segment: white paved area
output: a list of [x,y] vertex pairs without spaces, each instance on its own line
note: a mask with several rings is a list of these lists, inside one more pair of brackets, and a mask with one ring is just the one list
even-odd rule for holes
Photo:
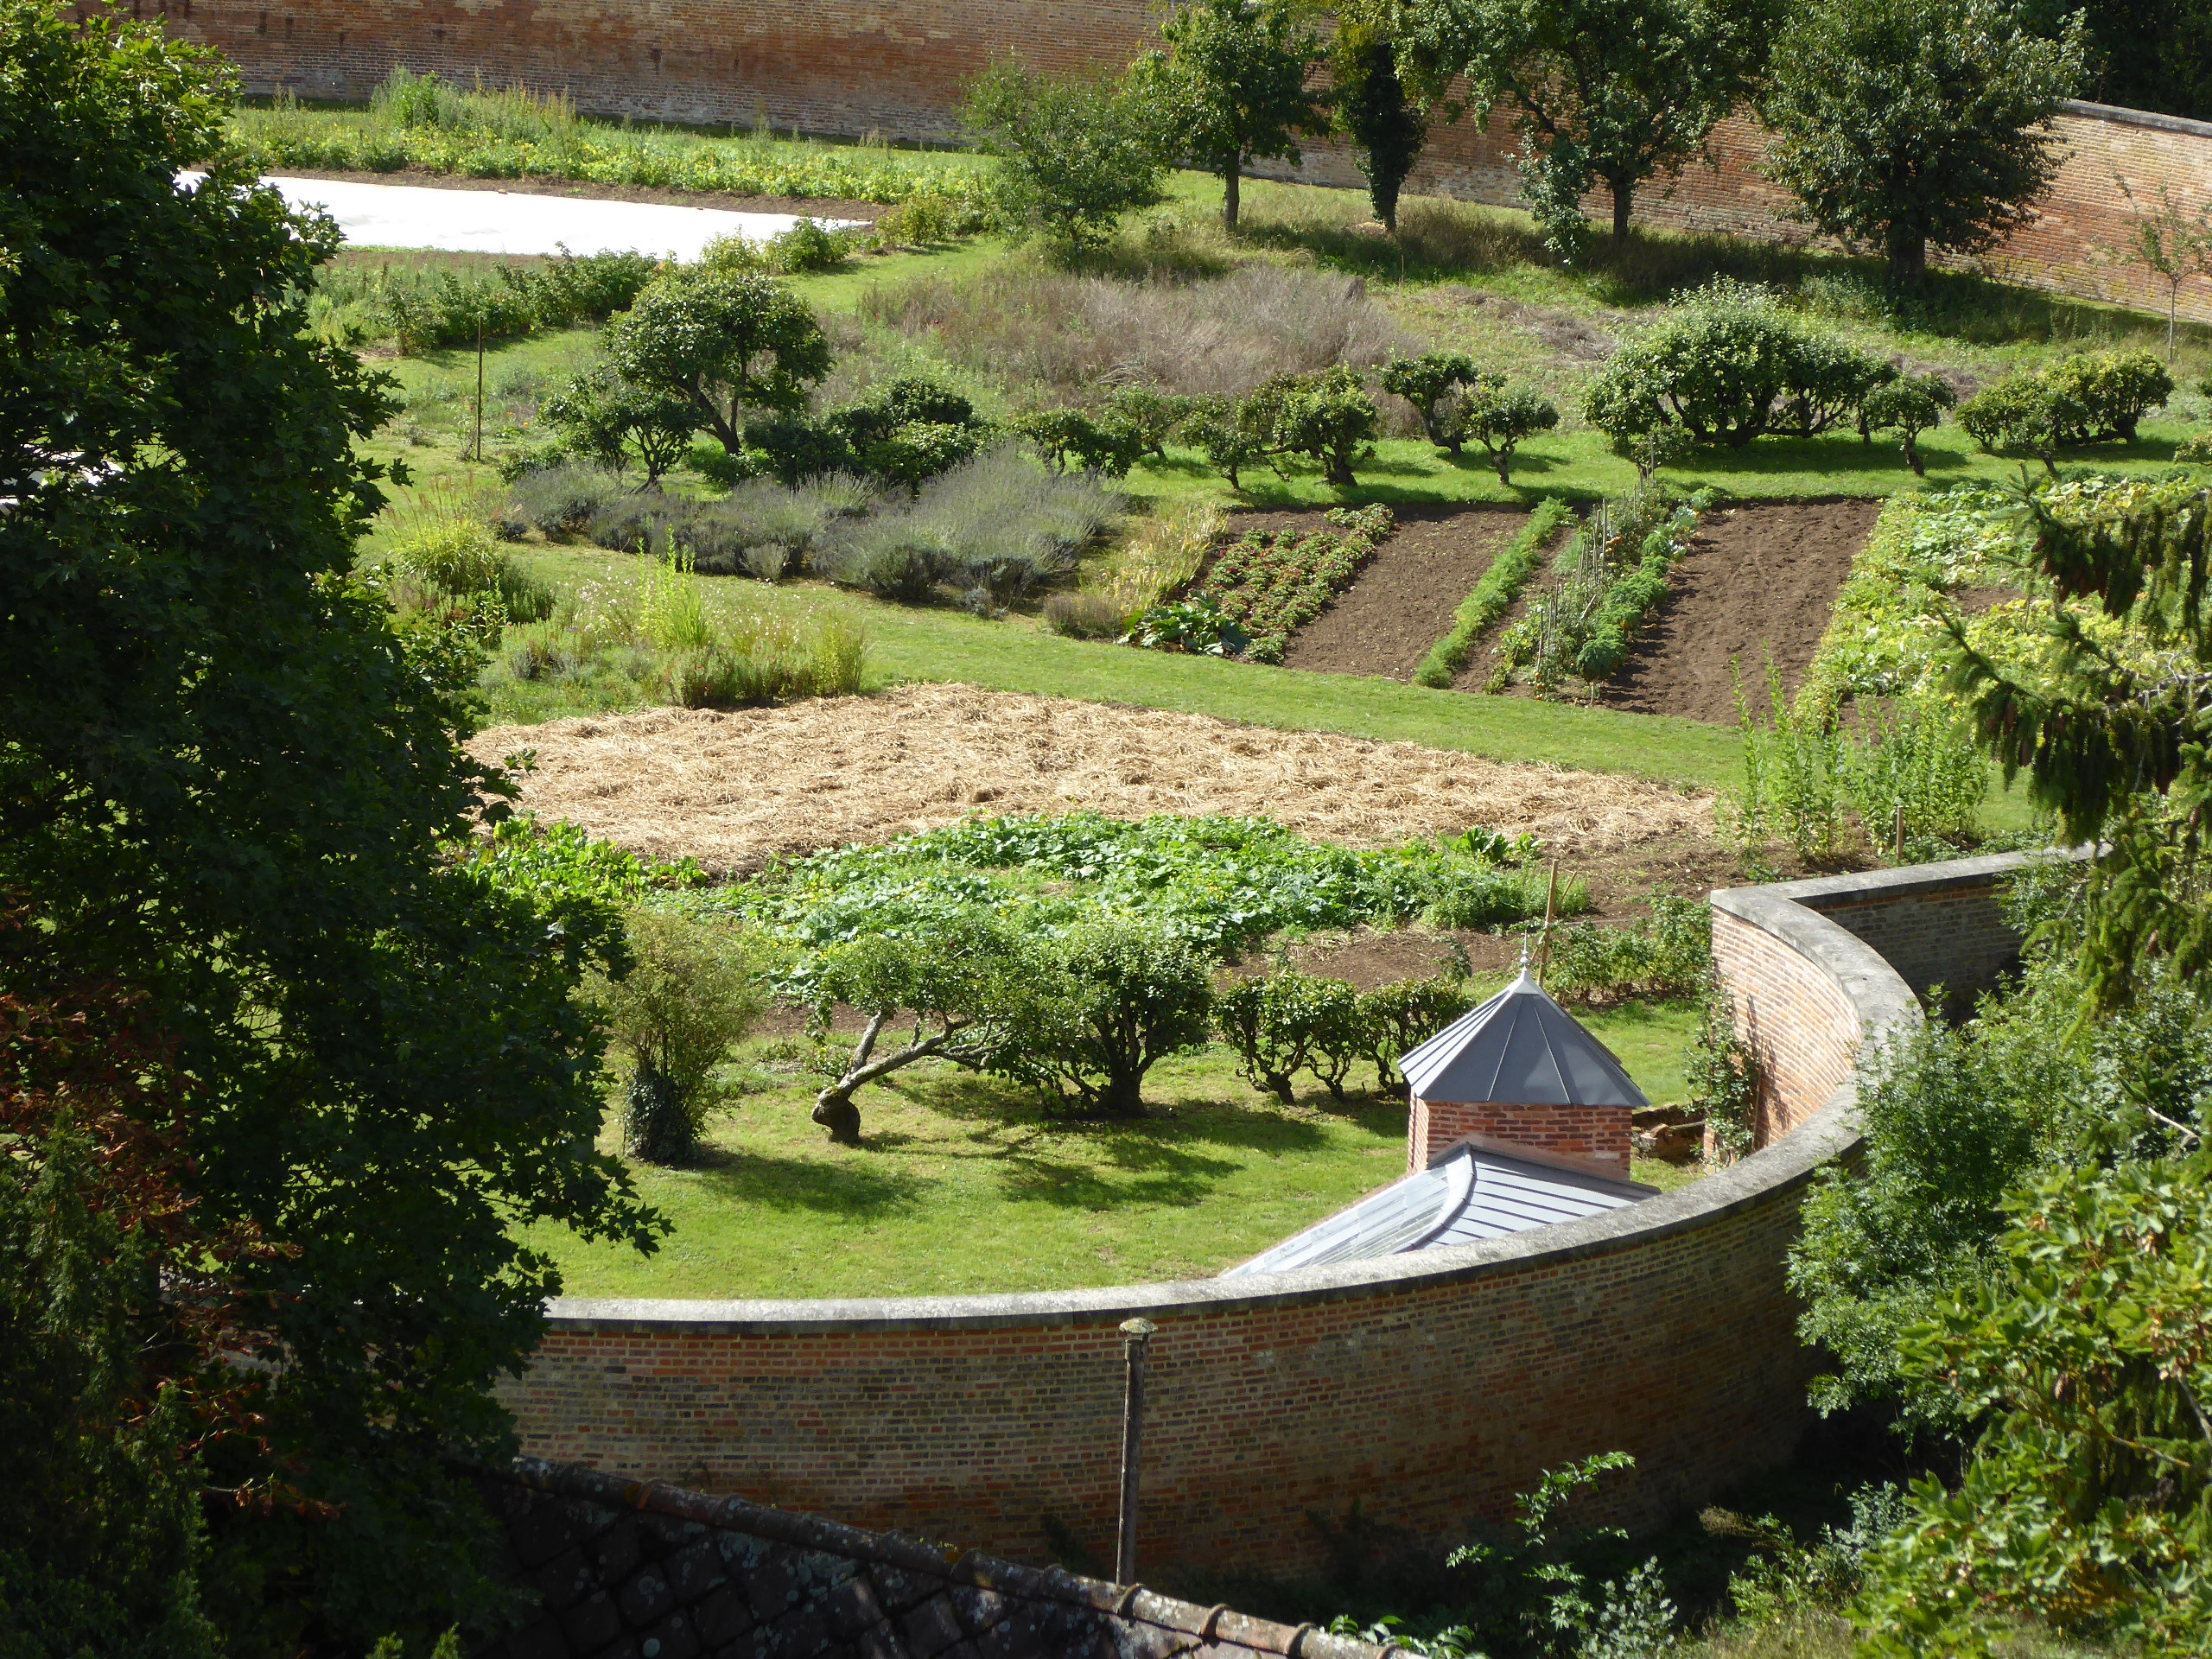
[[[267,179],[294,207],[319,207],[338,221],[348,243],[359,246],[532,255],[634,251],[687,260],[696,258],[709,240],[728,234],[760,243],[789,229],[799,216],[508,192],[273,176]],[[825,219],[820,222],[831,228],[855,222]]]

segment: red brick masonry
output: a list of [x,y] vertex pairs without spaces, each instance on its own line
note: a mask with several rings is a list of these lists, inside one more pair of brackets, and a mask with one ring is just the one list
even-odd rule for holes
[[[249,90],[361,100],[393,66],[572,92],[586,111],[707,124],[749,123],[763,110],[775,126],[826,135],[941,143],[957,137],[960,87],[983,67],[1010,54],[1060,73],[1117,68],[1155,42],[1156,14],[1147,0],[962,0],[951,5],[880,0],[669,0],[617,8],[587,0],[129,0],[132,15],[162,16],[178,35],[215,44],[240,65]],[[2037,217],[1987,263],[2011,280],[2164,310],[2163,285],[2115,256],[2136,213],[2164,188],[2186,213],[2212,205],[2212,125],[2077,103],[2056,124],[2065,160]],[[1694,164],[1638,201],[1639,221],[1789,240],[1804,233],[1776,216],[1788,197],[1758,175],[1764,140],[1753,123],[1737,118],[1714,134],[1712,166]],[[1409,185],[1412,191],[1503,205],[1516,199],[1510,124],[1465,121],[1437,133]],[[1357,173],[1339,148],[1321,145],[1297,175],[1318,182],[1357,186]],[[2212,320],[2212,279],[2192,276],[2181,292],[2183,315]]]
[[1542,1104],[1433,1103],[1415,1096],[1411,1103],[1408,1139],[1408,1173],[1426,1168],[1437,1154],[1466,1135],[1478,1135],[1495,1141],[1526,1147],[1592,1163],[1626,1178],[1630,1166],[1631,1111],[1616,1107]]
[[[1986,917],[2016,857],[1715,894],[1716,954],[1768,1059],[1770,1146],[1694,1185],[1600,1217],[1471,1246],[1280,1275],[1048,1294],[848,1302],[561,1302],[537,1363],[507,1391],[530,1454],[645,1475],[1038,1560],[1070,1536],[1101,1560],[1112,1553],[1122,1374],[1119,1321],[1140,1314],[1157,1322],[1144,1466],[1143,1560],[1218,1570],[1298,1571],[1322,1558],[1314,1516],[1340,1522],[1356,1502],[1366,1520],[1431,1546],[1461,1539],[1474,1516],[1502,1516],[1544,1469],[1596,1451],[1629,1450],[1638,1467],[1607,1487],[1606,1510],[1626,1522],[1655,1522],[1788,1456],[1802,1429],[1810,1357],[1797,1343],[1783,1268],[1804,1186],[1821,1166],[1854,1149],[1853,1059],[1862,1042],[1907,1030],[1920,1018],[1912,985],[1819,904],[1867,929],[1910,904]],[[1955,926],[1926,932],[1915,976],[1958,984],[1994,970],[1994,935]],[[1974,948],[1947,962],[1945,937]]]

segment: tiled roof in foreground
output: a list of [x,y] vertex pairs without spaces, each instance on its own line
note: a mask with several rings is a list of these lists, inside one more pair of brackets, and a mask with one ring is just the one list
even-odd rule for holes
[[1440,1155],[1427,1168],[1407,1176],[1223,1274],[1226,1276],[1291,1271],[1476,1242],[1617,1209],[1656,1195],[1657,1188],[1463,1142]]
[[1396,1649],[1268,1622],[1049,1569],[1041,1570],[754,1504],[526,1459],[507,1471],[478,1476],[487,1509],[503,1530],[515,1580],[540,1593],[543,1611],[526,1628],[480,1651],[478,1659],[1166,1659],[1184,1654],[1232,1659],[1379,1659]]

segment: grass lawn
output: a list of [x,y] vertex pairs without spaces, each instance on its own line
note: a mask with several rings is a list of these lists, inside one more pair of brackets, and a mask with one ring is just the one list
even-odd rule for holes
[[[797,1071],[788,1041],[753,1044],[730,1073],[741,1092],[710,1126],[707,1156],[689,1170],[637,1169],[639,1189],[675,1226],[653,1258],[540,1228],[528,1236],[560,1262],[570,1295],[775,1298],[940,1294],[1065,1288],[1211,1276],[1402,1174],[1407,1112],[1403,1101],[1354,1092],[1341,1104],[1313,1088],[1289,1108],[1249,1088],[1218,1048],[1158,1066],[1147,1087],[1151,1116],[1131,1122],[1090,1123],[1049,1116],[1020,1090],[944,1067],[917,1067],[860,1095],[865,1146],[835,1147],[809,1119],[815,1080]],[[1586,1019],[1656,1101],[1681,1097],[1681,1064],[1696,1023],[1689,1005],[1666,1003],[1599,1011]],[[1639,1160],[1637,1179],[1675,1185],[1696,1174]]]

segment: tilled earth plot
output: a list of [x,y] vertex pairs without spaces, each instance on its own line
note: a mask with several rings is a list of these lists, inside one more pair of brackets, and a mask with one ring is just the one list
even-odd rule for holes
[[738,711],[665,709],[485,731],[470,746],[486,761],[525,748],[536,752],[537,769],[522,780],[521,806],[659,860],[689,855],[715,873],[748,874],[772,858],[941,826],[972,814],[1055,813],[1086,808],[1129,820],[1154,814],[1266,816],[1308,837],[1351,846],[1383,846],[1480,825],[1511,834],[1531,830],[1572,860],[1712,836],[1711,798],[1649,783],[1329,734],[1276,731],[1199,715],[928,684],[880,694]]

